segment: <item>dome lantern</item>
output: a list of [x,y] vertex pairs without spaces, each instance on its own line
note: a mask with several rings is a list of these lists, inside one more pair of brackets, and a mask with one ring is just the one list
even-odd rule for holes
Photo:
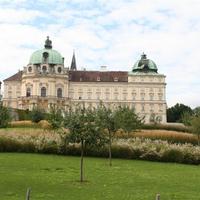
[[132,72],[142,72],[146,73],[150,72],[157,73],[158,70],[156,65],[155,62],[149,59],[147,59],[147,55],[143,53],[141,56],[141,59],[136,62],[133,67]]
[[53,41],[49,40],[49,36],[47,36],[47,39],[46,39],[44,47],[47,49],[52,49],[52,42]]
[[47,64],[64,65],[64,61],[62,55],[57,51],[52,49],[52,42],[49,38],[49,36],[47,36],[47,39],[45,41],[44,49],[38,50],[32,53],[31,58],[30,56],[29,64],[42,64],[46,63]]

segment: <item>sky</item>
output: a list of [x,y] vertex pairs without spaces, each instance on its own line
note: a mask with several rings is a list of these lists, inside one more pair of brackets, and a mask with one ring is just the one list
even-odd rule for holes
[[134,64],[140,57],[143,52],[157,64],[159,73],[166,75],[167,90],[166,94],[168,108],[178,103],[182,103],[193,108],[200,106],[200,64],[198,63],[200,56],[200,0],[92,0],[0,0],[0,79],[1,81],[17,72],[27,65],[30,57],[33,52],[43,47],[46,36],[49,36],[53,44],[53,48],[60,52],[65,59],[65,67],[70,66],[73,50],[75,52],[78,69],[99,70],[101,66],[106,65],[108,70],[127,71],[131,71]]

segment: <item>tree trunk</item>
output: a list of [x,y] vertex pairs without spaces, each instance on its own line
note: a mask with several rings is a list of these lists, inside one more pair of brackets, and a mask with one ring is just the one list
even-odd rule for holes
[[26,196],[26,200],[30,200],[30,195],[31,189],[29,187],[27,190]]
[[109,165],[112,166],[112,154],[111,150],[112,146],[112,139],[110,131],[109,132]]
[[156,200],[160,200],[160,194],[157,194],[156,196]]
[[84,142],[85,141],[81,140],[81,159],[80,172],[80,182],[83,182],[83,164],[84,150]]

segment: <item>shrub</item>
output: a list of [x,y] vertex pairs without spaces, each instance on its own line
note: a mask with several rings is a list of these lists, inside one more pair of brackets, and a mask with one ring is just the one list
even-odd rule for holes
[[161,158],[162,161],[168,162],[172,162],[183,163],[184,161],[184,152],[180,151],[180,149],[172,148],[169,149],[163,152],[163,154]]
[[186,143],[190,143],[195,145],[198,144],[197,136],[193,135],[195,134],[180,132],[171,131],[161,130],[141,130],[143,131],[136,132],[132,135],[133,137],[148,138],[153,139],[151,140],[156,140],[160,139],[161,140],[165,140],[171,143],[182,143],[182,144]]
[[46,117],[45,111],[39,108],[35,108],[31,111],[30,115],[31,121],[34,122],[38,123],[40,121],[45,119]]
[[50,130],[52,128],[50,124],[47,120],[42,120],[38,122],[38,126],[43,129]]
[[115,132],[115,137],[118,138],[131,138],[135,137],[135,132],[132,132],[128,133],[123,130],[124,129],[120,129]]
[[[135,159],[155,161],[169,162],[173,162],[189,164],[200,164],[200,147],[189,144],[171,144],[166,141],[158,140],[154,140],[139,138],[134,138],[130,139],[117,139],[113,141],[112,151],[115,158]],[[68,155],[79,156],[81,151],[80,144],[66,144],[64,152],[63,150],[62,141],[58,134],[52,134],[46,133],[46,134],[35,136],[34,137],[30,135],[14,137],[12,138],[8,136],[0,137],[0,152],[35,152],[42,153],[63,154]],[[105,146],[100,148],[89,147],[89,145],[86,149],[86,155],[89,156],[107,157],[108,153],[107,148],[109,147]]]
[[48,123],[52,126],[50,127],[54,130],[59,130],[57,129],[61,128],[63,122],[63,118],[62,111],[58,108],[54,106],[52,106],[49,113],[48,113],[47,117]]
[[52,143],[50,144],[46,144],[41,147],[37,152],[41,153],[50,154],[59,154],[58,147],[58,145],[54,143],[55,144]]
[[9,121],[11,120],[11,116],[9,111],[8,108],[4,107],[1,101],[0,103],[0,128],[4,128],[8,126]]
[[141,158],[143,160],[156,161],[160,161],[161,160],[161,156],[159,152],[160,151],[150,150],[144,153],[140,156],[138,157]]
[[17,115],[19,121],[28,120],[32,119],[30,117],[31,110],[30,112],[27,108],[27,110],[15,109],[14,110],[14,111]]
[[21,142],[22,141],[17,141],[13,139],[0,137],[0,152],[35,152],[35,145],[32,143],[27,141]]
[[112,146],[112,153],[113,157],[118,158],[122,158],[131,159],[132,157],[132,151],[131,147],[125,144],[126,145],[121,145],[119,146],[115,144],[115,145]]
[[34,122],[26,120],[24,121],[13,121],[9,123],[9,127],[14,128],[35,128],[39,127],[37,123],[32,123]]
[[168,130],[182,132],[186,132],[190,133],[192,132],[191,128],[187,127],[183,125],[171,124],[143,124],[142,129],[147,129],[154,130],[158,129],[163,130]]

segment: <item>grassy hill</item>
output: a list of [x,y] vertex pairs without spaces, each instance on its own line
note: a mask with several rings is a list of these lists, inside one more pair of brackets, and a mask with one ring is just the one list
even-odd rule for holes
[[199,189],[200,183],[200,173],[199,166],[195,166],[175,164],[150,162],[145,161],[125,160],[114,159],[113,167],[109,167],[107,159],[87,158],[85,160],[85,177],[87,181],[81,184],[79,181],[79,157],[75,157],[48,155],[30,154],[4,153],[0,153],[0,199],[5,200],[14,200],[25,199],[26,190],[29,186],[32,189],[31,200],[75,200],[79,199],[84,200],[143,200],[154,200],[156,193],[161,193],[161,200],[195,200],[199,199],[200,193]]

